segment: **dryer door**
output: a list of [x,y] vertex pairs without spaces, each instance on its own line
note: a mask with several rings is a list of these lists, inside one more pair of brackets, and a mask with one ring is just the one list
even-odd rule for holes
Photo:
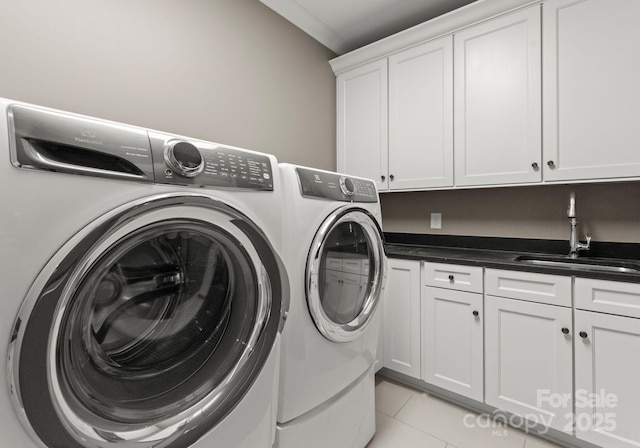
[[261,230],[244,215],[228,205],[200,195],[166,195],[126,205],[85,228],[71,240],[47,264],[31,288],[15,324],[10,353],[10,375],[16,403],[25,423],[50,448],[111,447],[116,448],[187,447],[212,428],[238,404],[261,370],[275,342],[288,289],[280,261]]
[[346,207],[336,211],[325,220],[316,234],[307,260],[306,277],[306,291],[309,310],[317,328],[328,339],[335,342],[349,342],[359,337],[368,325],[381,298],[386,276],[386,261],[382,233],[373,216],[363,209]]

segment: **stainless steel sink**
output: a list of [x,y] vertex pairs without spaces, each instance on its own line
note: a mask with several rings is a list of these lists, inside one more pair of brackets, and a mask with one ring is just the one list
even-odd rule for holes
[[559,255],[527,255],[515,257],[515,261],[533,265],[555,267],[561,267],[575,270],[604,272],[617,273],[625,273],[640,274],[640,263],[632,261],[598,258],[581,257],[573,258],[569,256]]

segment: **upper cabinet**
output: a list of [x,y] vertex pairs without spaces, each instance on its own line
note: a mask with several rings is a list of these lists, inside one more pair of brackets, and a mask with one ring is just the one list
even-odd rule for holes
[[387,61],[384,59],[371,62],[342,74],[337,77],[337,167],[338,171],[375,180],[379,191],[388,189],[387,128]]
[[388,158],[390,189],[413,189],[435,187],[453,187],[453,137],[452,36],[447,36],[392,55],[389,59],[389,149]]
[[459,186],[530,183],[541,180],[540,160],[541,156],[541,66],[540,7],[536,6],[491,20],[458,32],[454,35],[455,149],[455,184]]
[[338,144],[338,171],[374,179],[380,191],[453,186],[453,106],[452,83],[452,37],[448,36],[395,54],[389,58],[375,61],[338,75],[338,122],[337,126]]
[[638,55],[640,4],[638,0],[549,0],[544,3],[544,120],[544,179],[548,181],[640,177],[640,90],[638,82],[640,78],[640,59]]
[[338,76],[338,170],[375,179],[381,191],[512,185],[640,179],[640,99],[640,59],[636,57],[640,29],[635,22],[640,15],[640,0],[480,0],[464,8],[330,61]]

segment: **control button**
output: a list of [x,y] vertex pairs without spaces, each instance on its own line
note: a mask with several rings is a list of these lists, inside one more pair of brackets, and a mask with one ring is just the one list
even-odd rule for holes
[[352,196],[354,193],[355,188],[354,185],[353,181],[350,179],[345,177],[341,177],[339,181],[341,191],[347,196]]
[[204,160],[198,148],[193,144],[183,141],[170,141],[166,143],[164,152],[165,162],[178,174],[185,177],[196,177],[204,168]]

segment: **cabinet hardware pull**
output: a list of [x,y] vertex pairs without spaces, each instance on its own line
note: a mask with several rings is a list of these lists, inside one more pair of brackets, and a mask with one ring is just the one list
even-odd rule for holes
[[585,339],[589,336],[588,335],[585,331],[581,331],[579,334],[580,337],[584,339]]
[[472,312],[473,316],[477,317],[479,316],[479,312],[476,310],[475,310]]
[[536,162],[535,162],[531,164],[532,168],[537,171],[539,167],[538,163]]
[[394,181],[394,176],[395,175],[391,174],[389,176],[390,181]]
[[454,275],[450,274],[448,277],[448,278],[450,282],[454,282],[455,278]]
[[561,331],[562,331],[562,333],[566,335],[569,334],[569,329],[565,327],[563,327]]
[[550,168],[554,169],[552,168],[555,168],[555,164],[554,161],[551,160],[547,162],[547,164]]
[[387,178],[383,175],[381,175],[381,180],[383,183],[386,179]]

